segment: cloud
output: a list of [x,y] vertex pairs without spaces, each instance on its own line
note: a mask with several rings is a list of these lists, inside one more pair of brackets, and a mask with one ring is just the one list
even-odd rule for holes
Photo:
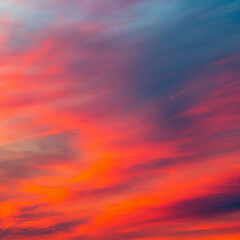
[[0,3],[0,80],[0,179],[1,237],[7,239],[36,239],[40,238],[63,239],[133,239],[150,238],[179,239],[218,238],[221,234],[234,240],[237,235],[239,204],[239,179],[232,180],[239,170],[239,92],[240,62],[239,1],[214,0],[210,1],[165,0],[159,1],[136,0],[132,1],[94,0],[84,1],[68,0],[48,1],[20,0]]
[[188,198],[180,200],[176,202],[165,205],[146,208],[145,216],[149,216],[146,221],[151,222],[172,221],[182,219],[188,221],[194,221],[201,220],[206,221],[212,218],[212,219],[236,212],[240,211],[240,206],[239,179],[234,179],[227,182],[223,182],[223,185],[215,186],[211,191],[211,193],[204,195],[192,198]]
[[10,237],[17,237],[20,239],[24,239],[24,237],[30,238],[37,237],[42,237],[55,234],[58,234],[62,232],[67,232],[71,231],[76,227],[87,222],[85,219],[80,219],[73,221],[69,221],[61,222],[51,226],[44,228],[30,228],[26,229],[22,228],[15,228],[4,230],[1,231],[0,234],[1,237],[9,238]]
[[73,133],[59,133],[61,134],[43,136],[34,138],[17,143],[6,145],[0,150],[1,159],[0,163],[1,167],[1,181],[7,183],[21,179],[25,179],[32,178],[36,177],[40,175],[48,175],[47,169],[42,168],[46,166],[56,165],[60,163],[68,162],[74,161],[75,157],[75,150],[71,147],[70,142],[72,141]]

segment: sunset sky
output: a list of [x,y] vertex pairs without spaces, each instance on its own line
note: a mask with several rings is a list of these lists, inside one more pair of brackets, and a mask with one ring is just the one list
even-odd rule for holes
[[0,0],[0,240],[7,240],[240,240],[240,0]]

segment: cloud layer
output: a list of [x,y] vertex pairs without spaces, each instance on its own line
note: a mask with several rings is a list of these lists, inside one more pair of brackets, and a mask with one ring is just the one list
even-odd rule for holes
[[183,0],[124,0],[120,1],[106,0],[41,0],[1,0],[0,5],[0,153],[0,239],[12,239],[95,240],[156,239],[167,240],[187,239],[236,240],[240,238],[240,197],[239,164],[240,126],[239,98],[240,58],[240,3],[236,0],[191,1]]

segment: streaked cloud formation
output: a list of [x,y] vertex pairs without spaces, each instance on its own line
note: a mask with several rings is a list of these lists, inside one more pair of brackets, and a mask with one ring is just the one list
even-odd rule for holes
[[0,0],[0,7],[0,155],[0,239],[49,239],[64,240],[93,239],[106,240],[149,239],[174,240],[180,239],[235,240],[240,239],[240,181],[239,177],[240,135],[240,86],[239,82],[240,74],[240,2],[236,0],[191,1],[187,0],[50,0]]

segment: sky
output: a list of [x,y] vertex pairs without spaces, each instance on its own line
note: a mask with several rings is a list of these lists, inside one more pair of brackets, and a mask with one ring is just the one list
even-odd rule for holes
[[0,0],[0,240],[7,240],[133,240],[240,240],[240,235],[240,38],[240,0],[43,0]]

